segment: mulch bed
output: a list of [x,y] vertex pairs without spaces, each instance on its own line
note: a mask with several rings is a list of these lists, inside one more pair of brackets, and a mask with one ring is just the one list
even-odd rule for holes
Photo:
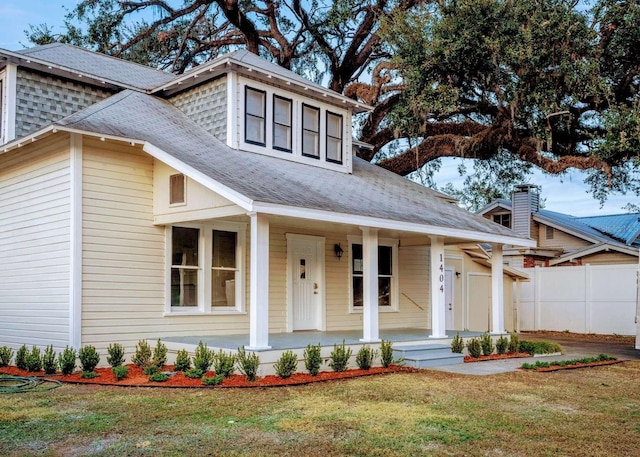
[[[95,378],[87,379],[81,377],[82,372],[76,372],[70,375],[46,375],[42,372],[29,372],[12,367],[4,367],[0,369],[0,374],[7,374],[17,376],[37,376],[48,377],[66,383],[88,384],[116,386],[194,388],[209,387],[204,385],[200,379],[187,378],[181,371],[171,375],[166,382],[149,382],[149,376],[144,374],[141,368],[134,365],[126,365],[130,368],[127,377],[119,381],[115,379],[110,367],[99,368],[95,370],[99,375]],[[315,377],[307,373],[295,373],[289,378],[284,379],[274,375],[259,377],[255,382],[249,382],[244,375],[233,375],[223,380],[221,384],[210,387],[234,388],[269,387],[276,387],[298,385],[381,374],[418,371],[414,368],[392,365],[388,368],[374,367],[368,370],[353,369],[342,372],[335,372],[329,371],[321,372]],[[161,371],[172,372],[173,366],[165,366]],[[214,377],[214,372],[207,372],[206,377]]]
[[529,369],[519,368],[524,371],[547,372],[553,372],[563,370],[567,370],[593,367],[610,365],[619,364],[625,362],[625,360],[611,360],[607,361],[596,361],[588,363],[578,363],[570,365],[563,366],[559,366],[541,367],[534,369]]
[[468,355],[464,357],[464,362],[466,363],[487,361],[494,360],[508,359],[515,358],[521,358],[532,357],[532,355],[528,353],[523,353],[517,352],[519,353],[492,354],[488,356],[482,355],[476,358]]

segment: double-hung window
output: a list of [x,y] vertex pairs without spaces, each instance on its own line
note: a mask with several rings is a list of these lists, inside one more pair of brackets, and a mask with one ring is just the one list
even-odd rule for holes
[[171,239],[172,246],[171,253],[172,257],[171,262],[171,307],[198,307],[199,303],[198,288],[200,271],[199,256],[200,232],[199,228],[173,227]]
[[287,152],[292,152],[292,100],[275,95],[273,97],[273,147],[276,149]]
[[342,164],[342,158],[343,142],[342,138],[343,134],[342,123],[342,116],[327,111],[326,116],[326,160],[335,163]]
[[[378,292],[378,305],[384,309],[395,309],[397,305],[396,291],[397,285],[396,261],[394,261],[396,244],[392,242],[386,243],[381,242],[378,248],[378,270],[377,274]],[[355,309],[362,309],[363,303],[363,284],[364,262],[362,244],[353,242],[350,249],[351,255],[351,265],[352,307]]]
[[320,158],[319,143],[320,119],[320,109],[304,104],[302,106],[302,155],[318,159]]
[[212,237],[211,298],[211,307],[226,307],[231,308],[236,306],[236,284],[239,280],[238,276],[239,272],[238,266],[237,251],[238,234],[236,232],[217,230],[212,230]]
[[266,92],[248,87],[245,87],[245,142],[265,146],[266,144]]

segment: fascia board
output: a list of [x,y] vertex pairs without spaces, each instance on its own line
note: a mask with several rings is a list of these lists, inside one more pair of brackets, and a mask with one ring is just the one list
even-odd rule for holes
[[552,260],[549,263],[550,266],[565,262],[570,260],[579,258],[605,251],[614,251],[633,256],[639,256],[640,250],[632,248],[616,246],[606,243],[600,243],[594,246],[591,246],[581,250],[575,251]]
[[482,215],[484,215],[494,210],[494,209],[501,208],[507,211],[511,212],[512,208],[505,205],[505,204],[496,201],[490,204],[475,214]]
[[568,228],[560,223],[556,221],[549,219],[534,212],[533,217],[534,221],[547,225],[571,235],[592,243],[602,243],[602,239],[597,239],[591,236],[587,235],[582,232],[578,231]]

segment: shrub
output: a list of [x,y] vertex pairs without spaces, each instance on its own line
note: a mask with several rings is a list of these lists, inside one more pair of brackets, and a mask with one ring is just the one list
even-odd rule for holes
[[82,371],[81,377],[87,379],[92,379],[98,377],[98,373],[97,373],[94,371]]
[[516,353],[520,352],[520,343],[518,335],[515,333],[511,333],[510,336],[508,350],[512,353]]
[[175,364],[175,370],[185,372],[191,368],[191,359],[188,352],[184,349],[178,351]]
[[381,361],[381,365],[386,368],[390,366],[394,362],[393,355],[392,342],[383,340],[382,339],[380,347]]
[[492,337],[488,333],[484,333],[481,337],[481,343],[482,351],[483,355],[488,356],[492,354],[493,353],[495,348],[494,343]]
[[207,345],[200,341],[195,351],[193,359],[193,363],[195,368],[200,369],[204,374],[208,371],[211,366],[213,362],[214,354],[211,350],[207,348]]
[[462,337],[460,337],[459,333],[456,333],[456,335],[453,339],[451,345],[451,351],[454,353],[462,353],[464,349],[464,342]]
[[374,358],[377,352],[372,348],[364,344],[357,353],[356,356],[356,363],[359,368],[363,370],[369,370],[371,367]]
[[146,340],[141,340],[137,343],[135,352],[131,359],[133,363],[139,367],[143,367],[149,364],[151,359],[152,353],[151,348]]
[[289,378],[292,374],[296,372],[298,360],[297,355],[292,351],[288,350],[283,352],[281,356],[274,365],[274,369],[277,375],[282,378]]
[[204,385],[209,386],[217,385],[221,383],[224,379],[225,377],[220,374],[215,375],[217,376],[212,377],[202,376],[201,380]]
[[0,347],[0,367],[5,367],[9,365],[10,365],[13,355],[13,349],[12,349],[7,346],[4,346]]
[[480,356],[482,352],[482,347],[481,343],[479,339],[474,337],[470,339],[467,343],[467,348],[468,352],[471,357],[476,358],[480,357]]
[[330,360],[329,365],[333,370],[337,372],[341,372],[346,371],[348,366],[349,360],[352,354],[351,348],[345,348],[345,342],[343,339],[342,345],[339,346],[334,344],[334,348],[330,354]]
[[18,350],[16,353],[16,359],[15,357],[16,366],[18,369],[25,370],[27,369],[26,358],[28,354],[28,350],[26,344],[23,344]]
[[316,376],[319,372],[322,362],[321,352],[321,348],[320,344],[314,345],[308,344],[303,354],[304,358],[305,367],[309,372],[312,376]]
[[114,343],[113,345],[109,344],[108,349],[107,362],[113,367],[123,366],[124,361],[124,357],[125,351],[123,346],[118,343]]
[[509,341],[506,337],[502,336],[500,336],[497,341],[496,344],[496,352],[501,355],[505,353],[509,345]]
[[155,365],[148,365],[143,368],[143,374],[148,375],[152,375],[158,372],[159,371],[159,367]]
[[203,371],[197,368],[192,368],[190,369],[189,369],[184,372],[184,376],[193,379],[201,378],[204,374]]
[[226,378],[232,375],[234,371],[235,361],[235,355],[231,353],[226,353],[220,349],[217,353],[213,355],[213,369],[217,375],[221,375]]
[[49,345],[46,349],[42,357],[42,363],[45,373],[50,375],[55,374],[57,369],[58,365],[56,358],[56,354],[54,350],[52,345]]
[[114,366],[112,369],[115,379],[119,381],[127,377],[129,368],[127,366],[119,365],[118,366]]
[[548,342],[542,341],[532,341],[522,340],[520,343],[520,351],[525,352],[531,354],[548,354],[553,353],[562,352],[562,348],[559,344],[555,343]]
[[27,353],[25,359],[26,369],[30,372],[42,371],[42,357],[40,349],[34,345],[31,351]]
[[100,356],[93,345],[88,345],[81,348],[78,353],[78,357],[80,362],[82,372],[92,372],[99,363],[100,359]]
[[244,347],[239,348],[237,354],[236,358],[238,366],[239,371],[245,375],[248,381],[255,381],[257,376],[257,372],[259,367],[259,358],[257,354],[253,353],[247,354]]
[[168,381],[169,377],[166,373],[160,372],[155,372],[149,376],[149,381],[154,382],[163,382]]
[[167,347],[158,339],[156,345],[154,349],[151,363],[159,367],[163,367],[166,363],[167,359]]
[[76,364],[76,350],[67,346],[59,355],[58,358],[58,364],[61,372],[65,375],[70,375],[75,370]]

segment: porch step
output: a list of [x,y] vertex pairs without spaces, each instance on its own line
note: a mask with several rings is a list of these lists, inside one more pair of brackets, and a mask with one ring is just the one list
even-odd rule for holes
[[394,359],[402,359],[405,365],[416,368],[423,368],[456,364],[463,363],[464,359],[463,354],[453,353],[449,345],[439,344],[425,344],[421,345],[393,346],[393,353]]

